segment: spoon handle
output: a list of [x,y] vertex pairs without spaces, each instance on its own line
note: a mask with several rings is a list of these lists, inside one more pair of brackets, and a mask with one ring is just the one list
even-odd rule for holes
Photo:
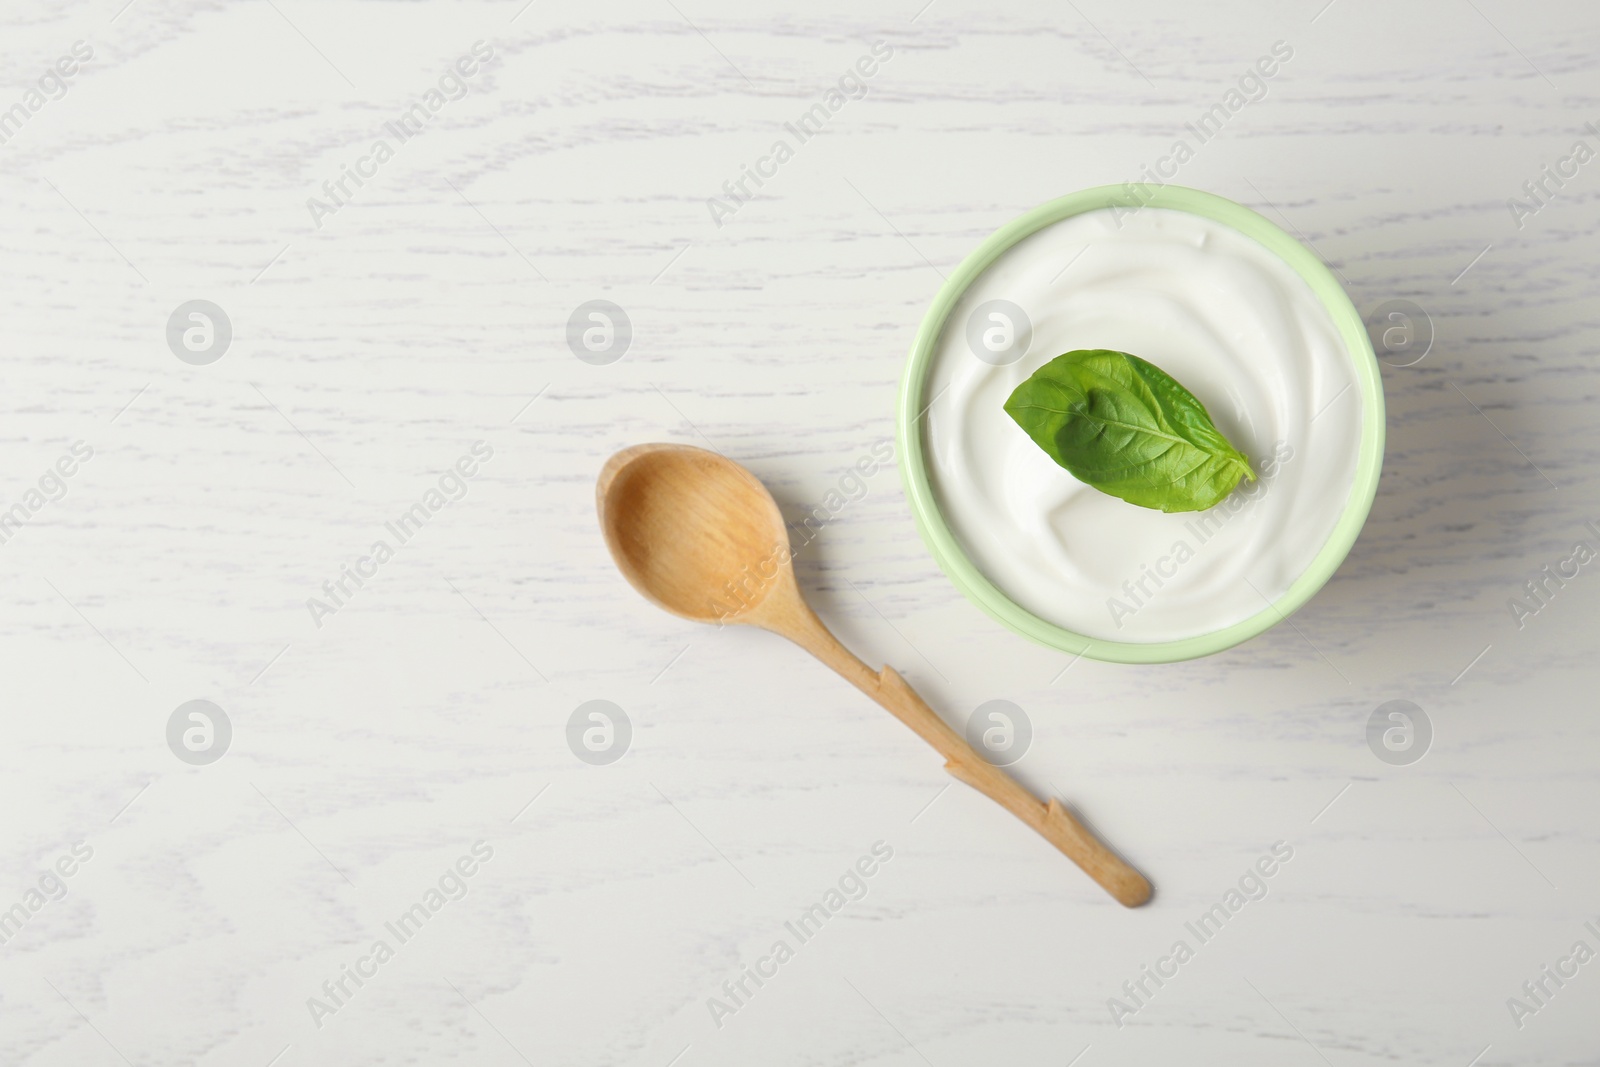
[[982,757],[969,743],[932,710],[897,672],[887,666],[875,676],[876,686],[867,693],[933,745],[946,758],[945,770],[954,777],[996,801],[1055,846],[1124,906],[1137,907],[1149,900],[1152,890],[1148,880],[1103,844],[1054,798],[1043,804],[1011,776]]
[[810,611],[802,609],[784,619],[783,625],[767,625],[806,649],[905,723],[946,759],[945,769],[954,777],[996,801],[1048,840],[1124,906],[1137,907],[1147,902],[1152,893],[1150,882],[1102,843],[1055,799],[1043,803],[1013,778],[981,756],[969,743],[934,711],[897,672],[887,666],[877,673],[842,645]]

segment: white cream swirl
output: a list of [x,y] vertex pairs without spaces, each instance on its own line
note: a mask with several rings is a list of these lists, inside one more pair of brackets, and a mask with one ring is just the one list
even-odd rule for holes
[[[1213,632],[1258,613],[1307,569],[1337,524],[1354,480],[1363,418],[1354,371],[1330,316],[1304,280],[1266,247],[1222,224],[1174,210],[1147,208],[1134,212],[1091,211],[1048,226],[1003,253],[958,300],[938,341],[925,396],[934,399],[923,420],[930,479],[942,512],[973,563],[1010,598],[1041,618],[1091,638],[1139,643],[1175,640]],[[1138,354],[1173,376],[1200,399],[1221,431],[1250,458],[1260,477],[1208,512],[1169,515],[1128,504],[1079,482],[1050,459],[1002,410],[1011,391],[1041,365],[1060,353],[1090,347]],[[1020,307],[1031,322],[1031,340],[1020,360],[995,366],[993,348],[1005,348],[1008,313],[998,300]]]

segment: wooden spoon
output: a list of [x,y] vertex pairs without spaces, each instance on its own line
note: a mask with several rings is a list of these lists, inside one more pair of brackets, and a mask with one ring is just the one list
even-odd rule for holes
[[805,602],[795,579],[786,529],[777,505],[760,481],[741,465],[701,448],[670,444],[645,444],[619,451],[605,464],[597,483],[597,505],[604,538],[622,574],[646,598],[667,611],[698,622],[750,624],[781,635],[804,648],[899,718],[945,758],[947,772],[993,799],[1045,837],[1121,903],[1134,908],[1150,899],[1151,884],[1098,840],[1053,798],[1046,805],[984,758],[928,706],[891,667],[875,672],[840,644]]

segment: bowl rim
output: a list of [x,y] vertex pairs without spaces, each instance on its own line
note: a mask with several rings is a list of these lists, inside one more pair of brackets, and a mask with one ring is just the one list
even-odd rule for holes
[[[1385,403],[1376,357],[1360,314],[1330,269],[1301,243],[1260,214],[1225,197],[1186,187],[1170,185],[1155,187],[1131,185],[1092,187],[1045,202],[1003,225],[973,250],[947,278],[923,317],[901,378],[898,394],[896,444],[902,481],[920,536],[941,569],[968,599],[1010,630],[1050,648],[1101,661],[1136,664],[1174,662],[1221,652],[1266,631],[1304,605],[1333,575],[1354,545],[1375,499],[1384,453]],[[1005,251],[1039,230],[1070,216],[1110,207],[1181,210],[1228,226],[1269,249],[1304,279],[1330,315],[1350,359],[1364,412],[1356,471],[1345,508],[1319,553],[1283,595],[1246,619],[1217,631],[1172,641],[1128,642],[1091,638],[1042,619],[1010,599],[973,564],[941,514],[927,473],[921,405],[936,346],[949,314],[970,285]]]

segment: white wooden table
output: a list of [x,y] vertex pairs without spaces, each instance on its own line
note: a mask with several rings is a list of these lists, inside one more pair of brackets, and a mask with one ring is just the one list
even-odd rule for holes
[[[1463,0],[1184,4],[813,3],[775,11],[722,0],[436,2],[16,0],[0,18],[0,257],[5,285],[0,574],[5,674],[0,1062],[48,1065],[744,1064],[1518,1064],[1595,1062],[1600,964],[1571,959],[1576,941],[1600,951],[1595,647],[1600,585],[1590,566],[1531,602],[1523,584],[1599,539],[1595,278],[1600,162],[1562,164],[1578,140],[1600,150],[1600,17],[1586,4]],[[892,663],[957,724],[992,698],[1024,708],[1035,736],[1015,772],[1039,793],[1059,792],[1157,883],[1154,902],[1127,913],[1014,819],[947,778],[910,732],[798,651],[762,634],[695,628],[648,607],[614,572],[595,529],[592,480],[607,454],[641,440],[707,443],[751,466],[797,519],[891,432],[903,354],[943,274],[997,225],[1054,194],[1136,178],[1280,40],[1294,55],[1174,179],[1261,209],[1336,266],[1363,311],[1403,298],[1425,310],[1436,336],[1421,363],[1384,368],[1390,445],[1367,531],[1334,581],[1289,624],[1222,656],[1155,669],[1074,662],[1007,633],[956,594],[919,545],[892,465],[851,493],[797,565],[820,614],[869,661]],[[1401,698],[1423,709],[1434,735],[1421,761],[1384,763],[1365,739],[1374,709]],[[632,730],[624,757],[595,766],[568,748],[568,719],[592,699],[621,707]],[[567,319],[593,299],[624,308],[632,338],[617,362],[576,359]],[[788,928],[879,843],[885,861],[804,942]],[[169,347],[168,318],[192,300],[211,301],[232,325],[227,350],[185,311]],[[1228,891],[1281,841],[1263,897],[1228,910]],[[1188,927],[1219,902],[1230,918],[1203,943]],[[386,527],[421,503],[405,538]]]

